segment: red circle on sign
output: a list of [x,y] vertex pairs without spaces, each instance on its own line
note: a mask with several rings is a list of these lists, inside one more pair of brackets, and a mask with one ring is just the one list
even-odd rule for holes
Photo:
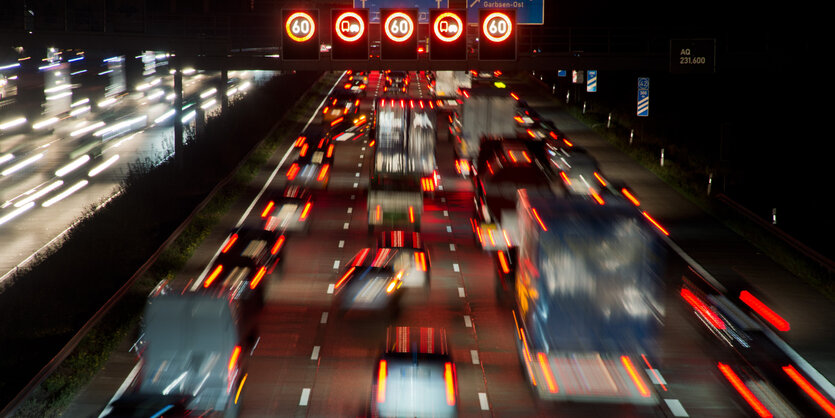
[[[408,15],[402,12],[395,12],[388,16],[385,23],[384,28],[387,37],[393,41],[398,42],[403,42],[409,39],[414,32],[414,23]],[[402,36],[395,35],[392,31],[391,25],[395,18],[399,20],[396,22],[405,22],[407,26],[406,30],[401,30],[403,29],[399,23],[396,25],[396,32],[403,32],[406,34]]]
[[[315,32],[315,23],[312,17],[307,12],[297,12],[290,15],[286,22],[285,26],[286,32],[293,41],[300,42],[304,42],[312,38]],[[297,23],[299,29],[305,29],[303,26],[305,21],[308,25],[307,32],[301,36],[296,35],[296,31],[293,30],[293,22],[298,19],[301,19],[301,23]]]
[[[365,28],[365,24],[362,18],[355,12],[350,11],[340,14],[335,23],[336,27],[335,29],[338,37],[347,42],[353,42],[359,39],[364,34]],[[349,32],[353,29],[351,19],[356,20],[356,25],[358,28],[355,35],[351,36],[345,35],[346,31]],[[347,24],[347,30],[343,30],[343,25]]]
[[[493,42],[502,42],[507,39],[508,39],[512,32],[512,23],[510,18],[505,13],[499,12],[494,12],[485,17],[482,27],[482,34],[488,39]],[[501,23],[505,23],[506,27],[504,33],[499,36],[493,36],[494,31],[490,31],[491,22],[495,22],[493,29],[501,29]]]
[[[433,30],[435,34],[441,41],[448,42],[453,42],[459,38],[463,34],[463,30],[464,26],[462,20],[457,14],[449,12],[444,12],[437,17],[434,22],[433,26]],[[445,35],[441,33],[441,26],[442,21],[446,18],[452,18],[457,25],[457,30],[454,35],[450,36]]]

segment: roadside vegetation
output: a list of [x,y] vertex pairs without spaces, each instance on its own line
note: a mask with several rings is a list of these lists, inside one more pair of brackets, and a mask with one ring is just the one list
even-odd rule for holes
[[[58,416],[78,392],[104,365],[113,349],[134,333],[148,294],[160,281],[172,278],[185,264],[191,255],[278,147],[299,130],[337,75],[331,74],[322,77],[317,73],[297,73],[275,77],[242,100],[232,104],[224,114],[210,119],[200,136],[189,135],[181,156],[175,160],[138,162],[132,166],[118,196],[98,211],[91,211],[58,243],[24,271],[18,272],[0,294],[0,343],[4,349],[0,361],[0,405],[6,405],[73,336],[121,287],[134,278],[128,290],[82,339],[70,355],[31,394],[19,407],[15,416],[32,417]],[[154,262],[141,274],[135,274],[150,258]],[[170,237],[169,245],[158,252]]]
[[[824,265],[810,258],[783,239],[772,228],[754,220],[717,198],[718,193],[708,194],[708,182],[712,174],[716,176],[714,184],[722,173],[721,167],[693,150],[666,142],[663,138],[647,133],[638,133],[638,122],[632,118],[620,118],[616,116],[608,123],[610,113],[617,116],[617,111],[599,103],[587,107],[584,113],[582,103],[572,103],[567,109],[570,114],[663,180],[692,202],[741,236],[777,263],[816,288],[830,299],[835,301],[835,273]],[[664,166],[660,165],[662,148],[664,152]]]

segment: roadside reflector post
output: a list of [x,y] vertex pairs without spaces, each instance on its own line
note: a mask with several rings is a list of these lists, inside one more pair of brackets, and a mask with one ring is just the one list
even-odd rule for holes
[[631,129],[630,132],[629,140],[629,144],[632,145],[634,137],[634,129]]
[[587,103],[585,100],[583,103],[583,108],[582,113],[585,114],[586,114]]
[[610,112],[609,111],[607,122],[607,129],[611,128],[612,113]]
[[570,96],[570,91],[567,91],[566,94],[566,104],[569,104]]
[[776,212],[777,214],[776,208],[773,208],[772,211],[772,224],[775,225],[777,224]]
[[661,149],[660,160],[660,166],[663,167],[664,165],[664,148]]
[[556,84],[552,84],[552,95],[555,94]]
[[707,190],[707,194],[709,197],[711,193],[712,185],[713,173],[710,173],[709,176]]

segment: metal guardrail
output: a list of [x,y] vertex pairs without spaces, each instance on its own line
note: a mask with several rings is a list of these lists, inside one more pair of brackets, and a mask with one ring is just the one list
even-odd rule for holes
[[799,241],[781,229],[764,220],[751,211],[724,194],[718,194],[716,197],[718,200],[756,224],[774,236],[787,244],[811,260],[818,264],[831,275],[835,272],[835,262]]

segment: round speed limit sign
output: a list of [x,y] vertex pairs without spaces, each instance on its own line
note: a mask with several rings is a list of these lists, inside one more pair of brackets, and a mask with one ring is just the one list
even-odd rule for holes
[[502,42],[509,38],[512,32],[512,22],[506,13],[499,12],[493,12],[484,19],[482,27],[482,34],[489,40],[497,43]]
[[404,42],[411,38],[414,32],[414,23],[410,16],[402,12],[395,12],[388,16],[384,25],[385,33],[390,40],[397,42]]
[[313,18],[307,12],[298,12],[291,14],[285,23],[286,34],[295,42],[305,42],[312,38],[315,33],[315,23]]

